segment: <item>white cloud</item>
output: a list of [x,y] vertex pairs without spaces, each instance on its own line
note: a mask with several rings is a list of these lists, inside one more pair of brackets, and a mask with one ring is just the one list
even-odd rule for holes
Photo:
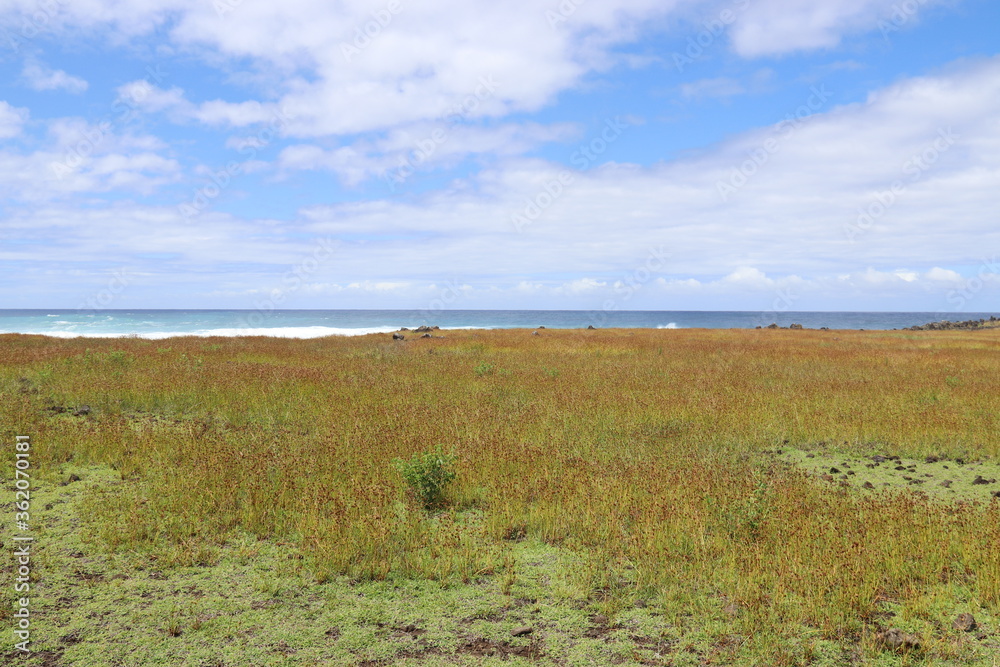
[[[288,128],[290,135],[305,138],[379,131],[433,119],[461,107],[467,120],[498,117],[514,111],[535,111],[575,84],[591,69],[609,67],[616,58],[609,53],[614,46],[634,39],[637,24],[669,14],[682,0],[613,0],[580,4],[563,20],[552,25],[545,12],[562,11],[558,2],[540,4],[531,0],[511,0],[500,5],[446,0],[399,4],[400,9],[380,24],[372,16],[386,13],[386,0],[364,0],[333,4],[319,0],[286,0],[282,2],[203,2],[192,0],[124,0],[115,3],[84,0],[64,4],[45,28],[56,34],[77,29],[106,32],[109,38],[138,38],[156,29],[167,29],[171,45],[202,57],[213,66],[226,61],[249,61],[272,74],[258,101],[176,100],[174,106],[209,125],[240,127],[267,121],[276,107],[297,116]],[[0,13],[0,24],[6,19],[15,25],[35,0],[12,0]]]
[[813,0],[756,0],[748,4],[730,30],[734,50],[740,55],[747,58],[802,51],[836,47],[845,35],[862,32],[878,31],[888,38],[896,32],[916,24],[922,12],[935,5],[943,4],[946,0],[913,0],[907,3],[896,0],[838,0],[834,2],[817,2]]
[[87,90],[89,86],[87,80],[67,74],[64,70],[55,70],[36,60],[29,59],[26,63],[21,75],[32,89],[40,91],[63,90],[69,93],[78,94]]
[[28,109],[22,108],[17,108],[4,101],[0,101],[0,139],[5,139],[17,136],[20,132],[29,115]]

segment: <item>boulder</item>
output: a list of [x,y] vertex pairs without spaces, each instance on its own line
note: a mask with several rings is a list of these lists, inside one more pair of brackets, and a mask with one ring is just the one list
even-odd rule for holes
[[778,329],[780,328],[778,324],[776,323],[772,323],[765,328],[770,329]]
[[789,326],[789,329],[803,329],[803,325],[796,323],[794,323]]
[[392,339],[395,340],[405,340],[405,336],[401,333],[397,332],[392,334]]
[[432,327],[425,325],[421,325],[423,326],[417,327],[414,331],[417,333],[424,333],[433,331]]
[[901,630],[897,628],[891,628],[877,634],[876,638],[882,645],[898,652],[906,652],[920,647],[920,637],[911,633],[905,633]]
[[975,630],[978,626],[976,621],[972,614],[968,613],[960,613],[953,622],[952,627],[957,630],[965,632],[970,632]]

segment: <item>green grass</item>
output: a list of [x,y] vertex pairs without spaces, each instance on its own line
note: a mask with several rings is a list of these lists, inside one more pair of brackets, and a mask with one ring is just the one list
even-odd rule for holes
[[[1000,369],[999,332],[633,331],[545,331],[538,337],[526,331],[443,332],[444,337],[395,343],[382,336],[297,341],[269,339],[55,340],[26,336],[0,336],[0,422],[7,442],[24,433],[32,437],[33,523],[37,532],[35,656],[25,664],[397,664],[480,664],[533,661],[545,664],[990,665],[1000,652],[997,617],[1000,600],[1000,504],[991,494],[1000,484],[971,484],[975,476],[996,477],[1000,439],[995,408]],[[439,445],[454,453],[456,478],[430,511],[409,491],[393,464]],[[898,655],[877,644],[876,633],[891,626],[921,636],[920,650]],[[950,628],[959,612],[973,612],[981,628],[969,634]],[[875,454],[899,456],[907,471],[866,466]],[[5,586],[0,622],[10,625],[15,593]],[[5,479],[13,481],[13,455],[0,462]],[[14,640],[0,634],[0,655],[9,655]],[[530,636],[510,635],[520,624],[533,626]]]

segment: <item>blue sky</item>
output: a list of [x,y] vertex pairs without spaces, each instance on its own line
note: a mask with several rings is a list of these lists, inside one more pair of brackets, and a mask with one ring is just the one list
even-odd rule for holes
[[117,308],[477,308],[991,311],[1000,305],[1000,7],[989,0],[665,0],[465,1],[177,0],[6,0],[0,17],[0,307]]

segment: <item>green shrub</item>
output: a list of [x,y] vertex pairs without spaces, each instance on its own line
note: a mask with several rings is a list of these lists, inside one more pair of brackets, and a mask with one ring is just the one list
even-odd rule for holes
[[494,370],[494,366],[486,362],[480,362],[474,369],[475,374],[480,377],[493,374]]
[[423,504],[429,510],[443,505],[445,489],[455,478],[454,465],[456,457],[452,454],[446,454],[440,444],[436,449],[422,453],[415,453],[408,461],[401,459],[394,459],[393,464],[404,479],[413,493]]

